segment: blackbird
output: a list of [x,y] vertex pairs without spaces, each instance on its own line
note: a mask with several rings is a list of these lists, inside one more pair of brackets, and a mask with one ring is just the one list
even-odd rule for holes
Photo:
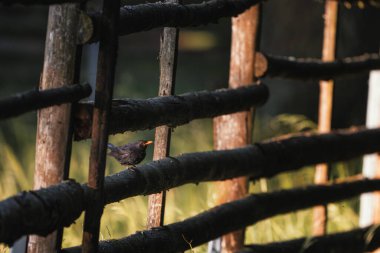
[[131,165],[133,166],[139,163],[145,158],[146,154],[146,150],[147,146],[153,143],[153,141],[150,141],[140,140],[135,142],[124,145],[118,147],[110,143],[108,143],[108,147],[111,151],[107,154],[113,157],[122,165]]

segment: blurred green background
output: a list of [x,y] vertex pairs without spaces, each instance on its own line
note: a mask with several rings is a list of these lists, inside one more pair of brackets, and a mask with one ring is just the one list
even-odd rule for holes
[[[47,12],[47,7],[1,7],[0,12],[0,80],[1,97],[34,88],[38,85],[42,68]],[[261,50],[268,53],[306,57],[320,57],[323,25],[323,4],[318,1],[290,0],[273,1],[263,3],[263,12],[260,43]],[[230,35],[230,19],[223,19],[218,23],[205,27],[182,29],[180,35],[176,90],[177,94],[191,91],[226,87],[228,82]],[[267,104],[258,110],[253,133],[254,142],[289,133],[316,129],[318,93],[318,84],[314,82],[304,82],[275,79],[264,81],[270,88],[271,96]],[[35,147],[36,113],[29,113],[19,117],[0,122],[0,200],[22,191],[33,188],[33,178]],[[156,96],[158,89],[158,53],[160,29],[126,36],[120,39],[119,53],[114,98],[146,98]],[[355,55],[367,52],[378,52],[380,33],[374,31],[380,22],[379,9],[370,8],[360,9],[352,5],[351,9],[341,8],[338,36],[338,57]],[[337,80],[335,91],[333,128],[364,124],[368,75],[360,75],[352,78]],[[116,239],[145,229],[147,197],[136,197],[106,206],[102,220],[101,239]],[[311,214],[310,209],[276,217],[249,227],[246,234],[248,242],[268,242],[310,235]],[[182,220],[214,206],[214,189],[212,183],[203,183],[196,185],[188,185],[168,191],[167,206],[165,222],[170,223]],[[212,150],[212,120],[195,120],[187,125],[173,129],[171,152],[173,156],[189,152]],[[251,192],[270,191],[306,185],[313,182],[313,167],[308,167],[293,173],[279,175],[267,181],[251,182],[250,187]],[[329,205],[329,231],[343,231],[357,226],[358,200]],[[86,183],[90,141],[74,142],[70,177]],[[361,159],[333,165],[331,177],[335,178],[358,174],[361,169]],[[110,137],[110,142],[118,145],[139,139],[153,139],[153,130],[121,134]],[[65,232],[63,243],[64,247],[80,244],[83,222],[82,217]],[[82,76],[82,82],[92,80],[90,67],[94,62],[94,56],[85,48]],[[112,159],[108,159],[106,173],[111,174],[124,168]],[[193,252],[206,252],[206,246],[195,248]],[[152,160],[151,148],[144,162]],[[129,4],[137,1],[123,1]]]

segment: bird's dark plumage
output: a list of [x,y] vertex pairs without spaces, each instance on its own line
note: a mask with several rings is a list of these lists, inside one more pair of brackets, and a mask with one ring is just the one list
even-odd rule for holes
[[121,146],[117,147],[110,143],[109,142],[108,147],[111,151],[107,154],[113,157],[122,165],[135,165],[139,163],[145,158],[146,154],[146,150],[147,146],[153,143],[152,141],[147,141],[142,140],[135,142],[131,143]]

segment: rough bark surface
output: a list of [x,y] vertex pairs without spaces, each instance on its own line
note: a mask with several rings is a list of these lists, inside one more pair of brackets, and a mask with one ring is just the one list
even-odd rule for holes
[[380,229],[379,224],[365,228],[352,230],[350,231],[323,236],[309,237],[286,241],[259,245],[246,245],[246,248],[238,253],[292,253],[296,252],[309,253],[360,253],[372,251],[380,247]]
[[[242,14],[232,20],[231,50],[229,80],[229,87],[234,89],[244,86],[255,81],[254,71],[256,48],[256,41],[259,18],[259,6],[254,6]],[[214,119],[214,148],[217,150],[231,149],[248,145],[252,142],[252,110],[247,110],[238,113],[220,116]],[[216,183],[217,192],[214,195],[217,204],[229,202],[246,196],[248,189],[248,183],[247,178],[237,178],[230,180]],[[230,253],[235,252],[243,246],[244,240],[244,229],[224,236],[221,241],[221,252],[226,253]]]
[[[328,1],[325,3],[324,24],[324,32],[322,54],[322,61],[332,61],[335,59],[336,37],[338,14],[338,2]],[[333,98],[334,80],[323,80],[319,82],[320,88],[319,104],[318,125],[318,131],[322,133],[330,132],[331,128],[333,105]],[[314,208],[313,213],[313,235],[322,235],[326,233],[327,229],[327,206],[319,206]],[[319,184],[323,184],[328,182],[329,172],[328,164],[317,164],[316,166],[314,183]]]
[[[160,77],[159,96],[163,96],[174,95],[175,87],[175,81],[178,50],[178,40],[179,30],[175,28],[169,28],[167,27],[162,30],[160,41]],[[148,205],[148,209],[147,228],[161,226],[164,224],[164,220],[166,196],[166,192],[164,190],[163,192],[149,196]],[[170,148],[171,133],[172,129],[167,126],[161,126],[156,128],[155,133],[155,142],[154,147],[153,160],[158,160],[169,156]],[[178,2],[178,0],[168,0],[171,2]]]
[[94,192],[94,198],[91,198],[89,203],[86,208],[83,232],[82,249],[82,253],[97,253],[98,249],[100,222],[104,206],[104,184],[105,166],[108,138],[109,121],[115,76],[118,42],[119,15],[120,0],[105,0],[103,3],[103,9],[101,19],[101,35],[100,39],[96,83],[95,103],[94,107],[92,125],[92,138],[90,154],[88,185]]
[[24,113],[31,111],[65,103],[72,103],[89,96],[91,93],[91,87],[88,83],[84,85],[74,85],[66,86],[44,90],[35,90],[17,94],[7,98],[0,100],[0,119],[4,119],[17,116]]
[[[329,186],[324,186],[320,185],[268,193],[258,194],[254,194],[242,199],[218,206],[183,221],[145,231],[141,231],[122,239],[99,242],[99,253],[129,252],[138,253],[172,253],[187,250],[191,247],[195,247],[229,232],[236,230],[273,216],[293,211],[304,209],[316,205],[334,202],[354,197],[361,193],[373,191],[380,189],[380,180],[363,180],[354,182],[338,184]],[[80,252],[80,248],[76,247],[64,250],[65,253],[73,253]]]
[[[50,6],[49,11],[48,24],[46,37],[44,63],[42,76],[40,86],[41,90],[49,89],[64,86],[68,84],[73,84],[76,54],[76,33],[79,19],[78,4],[66,4]],[[65,104],[63,105],[46,108],[38,111],[36,142],[35,169],[34,178],[34,188],[37,189],[62,182],[63,177],[70,119],[71,111],[71,104]],[[28,253],[51,253],[59,247],[56,243],[56,232],[44,238],[35,236],[29,236]]]
[[255,72],[257,77],[275,77],[308,80],[312,79],[315,80],[327,80],[338,77],[354,75],[359,73],[368,72],[376,69],[380,69],[380,54],[366,54],[358,56],[339,59],[329,62],[325,62],[319,59],[304,58],[306,59],[283,56],[278,56],[259,53],[260,57],[256,57],[256,63],[263,68],[257,68]]
[[[113,100],[111,112],[109,131],[110,134],[122,133],[126,131],[132,131],[150,129],[163,125],[174,127],[185,124],[195,119],[208,118],[248,109],[253,106],[258,106],[264,104],[268,98],[269,94],[268,88],[263,84],[235,89],[224,89],[213,91],[205,91],[189,93],[177,96],[171,96],[159,97],[148,99],[135,99]],[[75,140],[81,140],[91,137],[91,118],[93,107],[93,103],[80,103],[76,109],[75,116]]]

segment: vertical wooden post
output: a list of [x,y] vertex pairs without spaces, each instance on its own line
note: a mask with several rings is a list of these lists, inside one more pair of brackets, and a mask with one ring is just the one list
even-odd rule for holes
[[[159,96],[164,96],[173,95],[175,90],[175,80],[177,60],[178,50],[178,41],[179,29],[173,28],[165,27],[161,35],[160,46],[160,77]],[[148,203],[148,210],[147,227],[150,228],[164,225],[164,220],[165,208],[166,192],[162,192],[162,193],[150,195]],[[158,160],[168,156],[170,151],[171,128],[167,126],[156,127],[155,134],[155,142],[153,160]],[[172,3],[178,3],[178,1],[169,1]]]
[[120,0],[108,0],[103,2],[103,9],[100,27],[100,36],[97,74],[96,85],[95,102],[93,114],[92,135],[92,140],[90,158],[88,186],[96,191],[86,211],[85,216],[83,237],[82,250],[83,253],[96,253],[98,250],[100,222],[104,206],[104,179],[105,169],[106,151],[108,140],[108,120],[110,112],[113,92],[118,42],[119,11],[120,5]]
[[[230,65],[229,88],[235,88],[249,84],[254,81],[254,69],[257,33],[259,18],[259,6],[256,5],[237,17],[232,19],[232,31],[231,54]],[[245,146],[251,142],[252,124],[252,111],[246,111],[214,118],[214,147],[217,150],[230,149]],[[216,200],[218,204],[232,201],[244,197],[248,191],[248,183],[246,177],[242,177],[231,180],[216,183],[216,187],[217,191]],[[242,230],[223,236],[221,242],[221,252],[232,253],[242,248],[244,241],[244,231]]]
[[[336,32],[337,28],[338,6],[338,1],[325,1],[324,28],[324,32],[322,56],[322,61],[333,61],[335,58]],[[333,101],[333,90],[334,84],[332,79],[328,81],[320,81],[319,117],[318,120],[318,130],[323,133],[331,130],[332,107]],[[327,215],[327,206],[319,206],[314,208],[313,213],[313,235],[322,235],[326,233]],[[328,182],[328,168],[327,164],[320,164],[316,166],[315,179],[315,184],[322,184]]]
[[[45,47],[45,55],[43,71],[40,85],[40,89],[47,89],[61,86],[73,83],[75,65],[77,25],[78,25],[78,4],[64,4],[62,5],[54,5],[49,8],[49,12],[47,32]],[[38,114],[36,144],[35,172],[34,179],[34,188],[37,189],[58,183],[63,179],[70,117],[71,106],[68,104],[51,107],[39,110]],[[57,238],[57,233],[55,232],[45,237],[33,236],[29,236],[28,253],[49,253],[58,251]]]
[[[367,113],[366,126],[369,128],[373,128],[380,127],[380,71],[371,71],[370,73],[367,106]],[[370,193],[362,194],[360,200],[360,213],[359,224],[362,228],[374,224],[378,224],[380,221],[380,192]],[[369,178],[380,178],[380,154],[372,154],[364,156],[363,165],[363,176]],[[376,251],[380,253],[380,250]]]

